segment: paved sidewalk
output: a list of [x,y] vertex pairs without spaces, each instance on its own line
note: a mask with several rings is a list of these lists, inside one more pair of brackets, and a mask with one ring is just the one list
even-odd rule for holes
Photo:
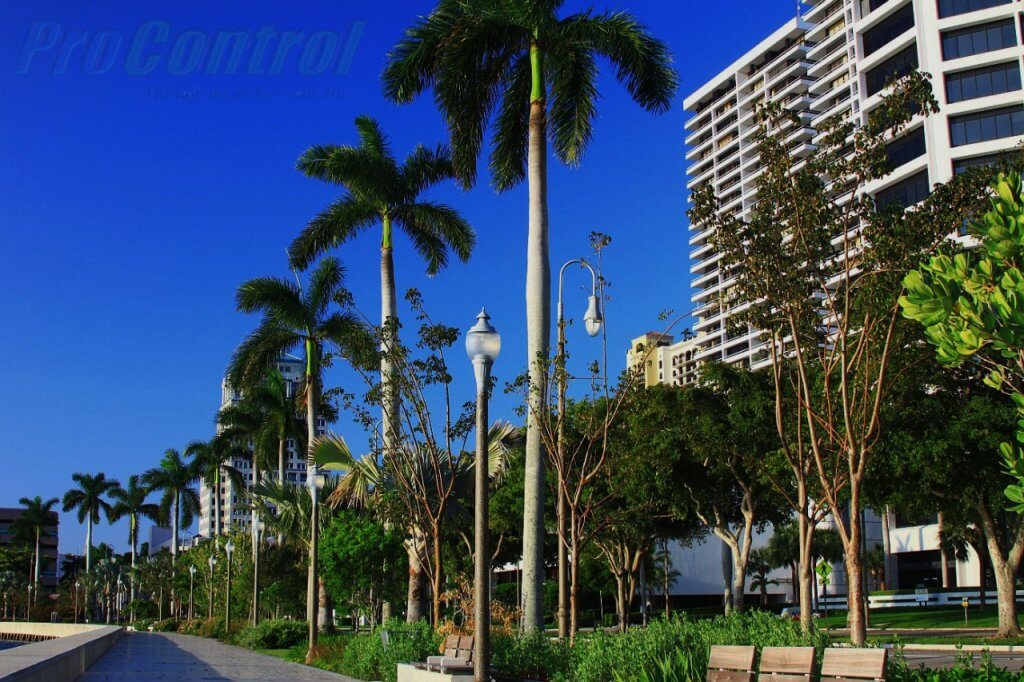
[[161,633],[130,633],[124,635],[116,645],[79,678],[79,682],[154,680],[180,681],[191,680],[246,682],[294,680],[300,682],[357,682],[353,678],[285,661],[249,650],[224,644],[214,640],[184,635]]

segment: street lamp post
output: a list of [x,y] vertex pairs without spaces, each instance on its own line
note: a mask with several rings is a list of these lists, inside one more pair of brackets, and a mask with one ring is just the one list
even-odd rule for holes
[[232,560],[234,545],[229,539],[224,548],[227,559],[226,584],[225,607],[225,633],[230,632],[231,585],[231,576]]
[[310,458],[307,468],[307,486],[310,492],[311,500],[310,527],[309,562],[307,574],[307,632],[308,636],[307,663],[311,663],[318,636],[319,606],[319,585],[317,568],[319,519],[319,494],[326,481],[324,474],[319,474],[315,460]]
[[[78,623],[79,605],[79,592],[81,584],[80,580],[76,580],[74,584],[75,588],[75,597],[74,620],[75,625]],[[5,609],[6,607],[6,601],[5,603]]]
[[592,289],[584,319],[587,334],[592,337],[597,336],[601,330],[603,319],[597,287],[597,277],[593,268],[584,259],[573,259],[562,265],[559,272],[557,309],[557,351],[555,372],[557,384],[557,414],[556,457],[559,465],[557,474],[560,481],[556,484],[558,536],[557,548],[558,566],[558,629],[560,638],[566,638],[569,632],[568,557],[564,541],[567,534],[568,513],[566,507],[566,496],[561,484],[562,471],[564,467],[564,419],[567,377],[565,365],[565,328],[563,296],[564,271],[571,265],[577,264],[590,271],[592,282]]
[[256,626],[258,622],[259,596],[259,572],[260,544],[262,532],[264,529],[264,524],[258,516],[253,525],[253,585],[252,608],[252,625]]
[[188,611],[189,615],[189,619],[194,619],[194,583],[197,570],[194,564],[189,566],[190,581],[189,600],[189,607]]
[[209,595],[208,616],[209,620],[213,618],[214,598],[214,572],[217,561],[215,557],[211,555],[208,559],[208,564],[210,573],[209,576]]
[[483,682],[490,679],[490,570],[488,512],[489,477],[488,464],[488,398],[491,368],[500,352],[500,337],[496,329],[490,325],[487,313],[483,308],[477,318],[477,322],[466,335],[466,351],[473,364],[476,383],[476,445],[475,468],[475,541],[474,564],[474,618],[475,622],[473,664],[475,682]]

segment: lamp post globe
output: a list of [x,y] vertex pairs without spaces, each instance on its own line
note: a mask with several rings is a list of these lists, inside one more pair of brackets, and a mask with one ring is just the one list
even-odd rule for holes
[[585,326],[588,336],[595,337],[600,333],[603,323],[603,316],[601,310],[599,298],[596,295],[588,296],[588,307],[584,317]]
[[497,331],[490,323],[490,317],[483,307],[477,317],[477,323],[468,330],[465,341],[467,356],[473,362],[478,392],[485,390],[490,368],[499,355],[501,347],[501,339]]

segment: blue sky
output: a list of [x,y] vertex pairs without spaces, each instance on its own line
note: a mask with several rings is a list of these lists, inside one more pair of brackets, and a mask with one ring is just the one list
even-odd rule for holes
[[[73,471],[98,472],[123,480],[156,464],[163,451],[212,434],[221,377],[231,351],[256,321],[234,311],[233,291],[247,277],[287,274],[284,250],[305,221],[339,194],[336,189],[304,178],[294,170],[295,159],[311,144],[353,142],[353,117],[364,112],[378,117],[400,156],[417,144],[444,141],[444,129],[429,97],[399,109],[384,101],[379,79],[385,55],[414,17],[429,12],[433,2],[348,3],[221,2],[194,11],[184,3],[44,1],[6,4],[0,32],[0,300],[0,351],[5,359],[0,404],[0,506],[14,506],[20,496],[61,496]],[[670,113],[653,117],[634,105],[604,67],[595,138],[579,169],[549,166],[552,266],[588,253],[587,233],[597,229],[615,240],[605,256],[612,297],[607,313],[611,371],[621,370],[629,338],[658,326],[659,310],[689,308],[682,98],[795,13],[793,0],[609,1],[609,7],[628,7],[673,49],[683,85]],[[484,175],[475,190],[440,187],[431,196],[458,207],[477,229],[479,245],[472,259],[429,279],[407,242],[399,241],[396,252],[399,288],[420,287],[435,319],[467,329],[482,304],[503,336],[503,351],[494,372],[506,380],[525,368],[524,287],[527,213],[525,187],[496,196]],[[340,250],[358,306],[373,318],[379,314],[378,237],[371,231]],[[266,48],[262,60],[242,59],[231,70],[229,42],[216,63],[211,56],[219,36],[245,31],[255,45],[262,35]],[[71,514],[62,514],[60,550],[81,551],[84,533]],[[472,397],[472,371],[460,348],[453,362],[458,400]],[[567,281],[567,315],[579,318],[586,304],[582,272]],[[569,332],[578,361],[595,358],[600,349],[577,327]],[[125,549],[127,528],[122,524],[97,528],[96,539]],[[358,448],[366,441],[343,416],[336,428]],[[497,397],[491,415],[513,419],[511,398]],[[344,371],[328,377],[356,388]],[[568,0],[566,11],[591,6]]]

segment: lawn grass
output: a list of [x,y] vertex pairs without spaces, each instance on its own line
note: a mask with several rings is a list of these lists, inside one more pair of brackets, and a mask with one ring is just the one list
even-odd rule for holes
[[[968,622],[964,624],[964,611],[960,606],[886,608],[871,610],[869,627],[883,629],[993,628],[998,626],[997,606],[993,605],[970,606]],[[818,618],[819,628],[846,628],[846,611],[842,612],[830,612],[829,617]]]

